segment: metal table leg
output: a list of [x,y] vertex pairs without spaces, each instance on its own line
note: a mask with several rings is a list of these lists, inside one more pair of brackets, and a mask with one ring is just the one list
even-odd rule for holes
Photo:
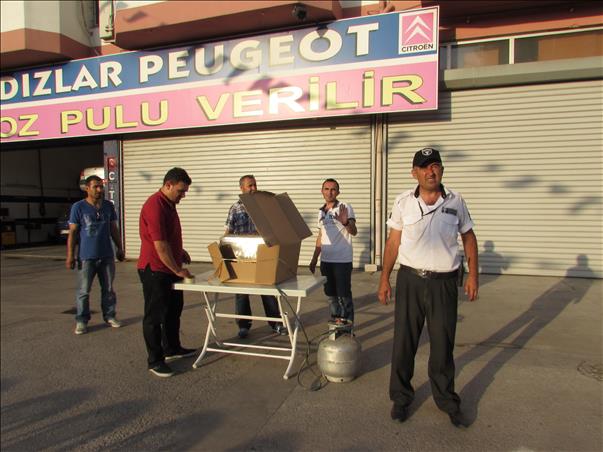
[[213,302],[210,301],[206,292],[202,292],[206,303],[205,310],[206,315],[208,319],[208,325],[205,338],[204,344],[201,353],[192,366],[194,368],[198,368],[202,359],[204,357],[208,350],[210,335],[212,335],[218,345],[223,346],[217,335],[214,322],[216,318],[215,315],[215,308],[217,303],[218,293],[213,293]]
[[[288,316],[283,316],[286,323],[288,334],[289,339],[291,344],[291,353],[288,366],[283,376],[284,379],[287,380],[291,374],[291,370],[293,363],[295,359],[297,347],[297,339],[299,327],[299,318],[301,303],[301,296],[297,298],[297,303],[295,312],[294,327],[292,331]],[[279,308],[280,306],[280,296],[279,298]]]

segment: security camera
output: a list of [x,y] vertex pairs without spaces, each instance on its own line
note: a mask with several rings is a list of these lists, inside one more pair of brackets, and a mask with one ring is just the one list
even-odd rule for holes
[[304,21],[307,17],[307,9],[305,5],[299,4],[297,4],[293,6],[292,12],[292,16],[294,17],[299,21]]

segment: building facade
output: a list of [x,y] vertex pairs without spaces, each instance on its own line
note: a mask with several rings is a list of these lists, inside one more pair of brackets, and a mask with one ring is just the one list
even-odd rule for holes
[[[354,243],[354,266],[374,270],[380,265],[389,211],[396,194],[415,185],[410,173],[413,153],[425,146],[440,148],[446,165],[444,184],[464,194],[475,222],[482,273],[603,277],[603,190],[602,101],[603,11],[598,2],[573,0],[445,1],[402,1],[56,1],[2,2],[1,68],[2,72],[2,212],[17,222],[18,242],[37,231],[42,240],[55,211],[41,215],[40,203],[55,207],[69,202],[70,172],[96,160],[105,165],[109,196],[120,210],[127,256],[135,259],[139,249],[137,219],[142,202],[160,186],[165,171],[174,166],[186,168],[193,180],[189,195],[180,208],[185,243],[194,261],[210,261],[206,246],[221,235],[228,207],[237,199],[239,176],[254,173],[260,189],[289,193],[312,230],[322,199],[319,189],[324,178],[335,177],[341,185],[341,198],[354,206],[359,232]],[[309,263],[315,242],[309,238],[302,245],[300,264]],[[28,196],[27,218],[24,209],[21,196]]]

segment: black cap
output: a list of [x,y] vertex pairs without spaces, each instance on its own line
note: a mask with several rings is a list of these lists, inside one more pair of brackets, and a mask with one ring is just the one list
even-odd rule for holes
[[413,160],[413,167],[417,166],[418,167],[423,167],[427,166],[432,163],[437,162],[443,164],[439,153],[436,149],[430,148],[423,148],[415,153]]

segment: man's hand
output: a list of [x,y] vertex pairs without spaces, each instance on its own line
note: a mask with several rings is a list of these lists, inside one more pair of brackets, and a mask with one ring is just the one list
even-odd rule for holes
[[123,250],[124,249],[118,249],[116,252],[116,259],[117,257],[118,261],[123,262],[125,259],[125,254]]
[[177,271],[176,275],[181,278],[194,278],[194,276],[190,273],[188,269],[184,268],[183,268],[178,272]]
[[478,291],[478,280],[476,275],[469,274],[466,280],[464,287],[464,291],[467,296],[469,301],[474,301],[477,299]]
[[316,273],[315,272],[317,263],[317,259],[312,259],[309,265],[309,269],[312,274]]
[[380,304],[387,305],[391,298],[391,293],[392,291],[389,279],[397,257],[402,235],[402,230],[398,230],[391,228],[384,248],[383,259],[383,264],[378,291],[378,297]]
[[191,263],[191,259],[190,256],[186,250],[183,250],[183,262],[188,265],[189,264]]
[[479,282],[478,281],[478,250],[476,237],[472,229],[461,235],[463,243],[464,253],[467,259],[468,272],[468,276],[464,286],[464,291],[467,296],[469,301],[473,301],[477,299]]
[[76,262],[76,257],[79,253],[76,249],[78,245],[76,235],[79,229],[78,225],[70,222],[69,227],[69,231],[67,239],[67,255],[65,264],[67,269],[72,270],[75,268]]
[[339,208],[339,214],[335,215],[335,219],[339,221],[342,225],[346,225],[348,222],[348,212],[347,207],[343,204],[341,204]]
[[[176,275],[182,278],[188,278],[193,276],[187,270],[182,268],[180,264],[175,261],[172,251],[167,241],[153,241],[154,247],[162,263]],[[190,263],[190,256],[184,251],[183,255],[183,259],[186,263],[187,257]]]
[[378,291],[378,298],[380,303],[384,305],[387,305],[391,298],[391,286],[389,282],[389,280],[386,280],[382,278],[380,281]]

